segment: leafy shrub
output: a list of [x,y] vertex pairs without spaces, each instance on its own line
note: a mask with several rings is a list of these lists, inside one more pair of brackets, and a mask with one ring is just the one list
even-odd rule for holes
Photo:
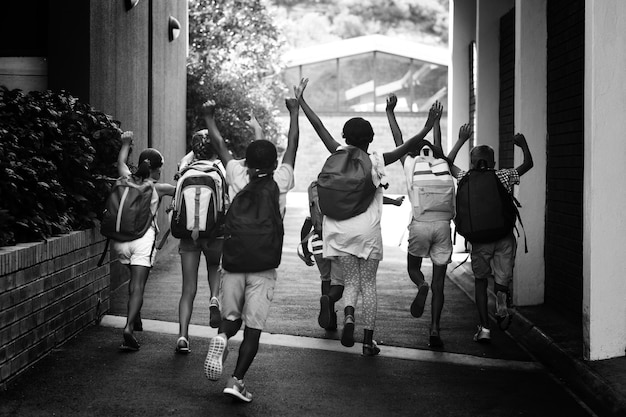
[[0,90],[0,246],[43,239],[53,235],[92,227],[104,207],[104,200],[108,194],[110,178],[117,176],[117,155],[121,144],[119,122],[64,92],[57,93],[49,91],[24,94],[21,90],[10,90],[2,86]]

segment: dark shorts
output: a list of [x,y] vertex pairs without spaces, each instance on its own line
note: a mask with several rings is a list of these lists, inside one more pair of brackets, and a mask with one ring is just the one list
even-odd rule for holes
[[198,239],[195,241],[192,239],[180,239],[179,250],[179,254],[200,252],[204,254],[208,263],[212,265],[218,265],[220,264],[224,238],[222,236],[214,239]]

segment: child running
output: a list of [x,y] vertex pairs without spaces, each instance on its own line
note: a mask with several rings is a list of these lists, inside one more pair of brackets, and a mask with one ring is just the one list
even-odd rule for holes
[[156,214],[161,197],[166,195],[173,196],[176,188],[171,184],[157,183],[160,178],[164,159],[161,153],[153,148],[148,148],[142,151],[138,160],[138,167],[135,173],[132,173],[126,162],[131,148],[133,137],[133,132],[127,131],[122,134],[122,145],[118,157],[118,173],[120,177],[125,178],[136,184],[153,183],[153,194],[150,209],[153,219],[152,224],[141,238],[127,242],[120,242],[114,241],[112,246],[117,255],[120,263],[127,266],[130,271],[129,294],[127,320],[123,332],[123,343],[119,349],[126,351],[139,351],[140,345],[133,334],[136,321],[143,303],[143,294],[150,270],[154,263],[156,253],[155,246],[156,237],[158,233],[158,227],[156,223]]
[[[244,323],[243,340],[241,344],[235,368],[224,389],[223,393],[239,401],[248,402],[252,401],[252,394],[247,390],[243,380],[258,351],[260,336],[268,316],[277,277],[276,267],[235,273],[234,269],[244,269],[245,265],[228,266],[226,259],[233,255],[237,248],[232,248],[233,253],[229,252],[230,248],[225,240],[223,255],[222,288],[221,292],[222,304],[222,320],[216,336],[211,339],[204,367],[208,380],[217,380],[221,377],[227,353],[228,340],[237,333]],[[230,187],[230,195],[232,202],[228,216],[232,213],[239,193],[244,193],[250,185],[263,184],[257,187],[273,186],[276,191],[275,201],[270,202],[272,206],[276,205],[279,216],[284,216],[286,204],[286,193],[294,187],[294,168],[299,137],[298,116],[299,108],[297,99],[286,99],[286,106],[290,114],[290,122],[287,147],[280,165],[277,164],[277,153],[275,145],[266,140],[255,140],[247,146],[245,160],[235,160],[229,152],[214,120],[215,105],[211,100],[204,105],[205,119],[212,142],[218,155],[226,167],[226,180]],[[255,250],[261,254],[264,248],[259,245]],[[270,209],[270,207],[257,207],[258,210]],[[282,234],[282,217],[279,230]],[[225,238],[229,238],[227,230]]]
[[[218,271],[222,252],[223,240],[223,231],[221,227],[217,230],[217,235],[213,238],[180,238],[179,253],[181,258],[182,274],[182,291],[179,303],[179,331],[175,352],[185,354],[190,353],[190,347],[188,331],[193,308],[193,304],[197,293],[198,272],[201,254],[203,254],[206,262],[210,297],[209,311],[210,315],[210,326],[214,328],[220,327],[221,317],[218,294],[219,296],[220,278]],[[192,150],[180,161],[178,176],[194,163],[196,168],[209,167],[209,169],[218,169],[224,177],[225,170],[212,145],[207,130],[197,132],[193,135],[191,145]],[[225,187],[226,183],[219,185]]]
[[[362,352],[364,356],[375,356],[381,352],[373,338],[377,308],[376,277],[378,266],[383,257],[383,249],[380,222],[382,213],[383,195],[383,187],[386,183],[384,167],[396,161],[416,146],[433,127],[436,116],[436,109],[432,107],[425,125],[421,132],[409,141],[389,152],[380,155],[374,151],[369,157],[372,165],[371,174],[375,190],[374,198],[363,213],[343,220],[336,220],[325,215],[323,221],[323,257],[335,259],[341,266],[345,283],[344,298],[344,323],[341,339],[342,345],[349,347],[354,345],[355,308],[359,294],[362,294],[363,306],[364,334]],[[343,136],[346,141],[346,145],[356,147],[366,152],[374,137],[374,133],[370,123],[359,117],[347,121],[343,128]],[[305,114],[320,138],[331,153],[336,152],[341,146],[330,134],[319,118],[306,102],[303,93],[309,79],[302,79],[296,95]]]

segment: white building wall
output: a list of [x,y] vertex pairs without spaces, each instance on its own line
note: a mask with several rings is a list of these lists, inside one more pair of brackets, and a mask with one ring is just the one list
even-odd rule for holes
[[515,7],[515,0],[477,0],[477,33],[476,37],[478,56],[477,93],[477,124],[475,132],[475,143],[493,146],[496,156],[499,151],[499,91],[500,87],[499,72],[499,49],[500,17]]
[[[451,0],[450,5],[450,34],[449,38],[451,57],[448,74],[449,80],[448,84],[449,88],[448,100],[449,104],[448,115],[448,143],[444,150],[446,154],[457,140],[459,128],[464,124],[469,122],[470,103],[469,98],[470,73],[469,50],[471,42],[475,41],[476,31],[476,0]],[[455,160],[456,165],[465,169],[469,167],[469,142],[461,150]]]
[[584,110],[584,151],[583,288],[583,318],[586,359],[595,360],[624,356],[626,340],[626,276],[622,259],[623,249],[626,245],[626,217],[624,213],[626,201],[621,170],[626,160],[626,118],[623,114],[626,110],[626,72],[623,67],[626,62],[626,2],[622,0],[586,0],[585,5],[585,87]]
[[[547,103],[546,98],[547,72],[546,41],[547,37],[546,16],[546,0],[516,0],[515,87],[515,116],[514,120],[515,132],[525,134],[534,162],[534,167],[522,177],[520,186],[516,188],[517,198],[522,204],[521,213],[529,252],[525,253],[523,237],[518,240],[518,246],[513,284],[514,304],[519,305],[534,305],[544,303],[545,269],[544,253],[545,239],[546,191]],[[515,166],[519,166],[524,158],[520,148],[515,147]]]

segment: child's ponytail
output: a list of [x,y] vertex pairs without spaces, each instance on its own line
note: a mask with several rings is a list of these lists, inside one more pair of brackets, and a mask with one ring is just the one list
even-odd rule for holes
[[150,177],[152,170],[162,167],[163,163],[163,157],[161,153],[157,150],[153,148],[148,148],[141,152],[139,157],[138,166],[137,170],[134,175],[142,179]]

